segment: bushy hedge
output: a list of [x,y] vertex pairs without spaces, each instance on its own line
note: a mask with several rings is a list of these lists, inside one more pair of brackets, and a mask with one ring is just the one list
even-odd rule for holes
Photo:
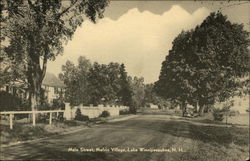
[[75,120],[82,121],[88,121],[89,119],[90,118],[86,115],[84,115],[82,114],[80,109],[78,107],[75,114],[77,114],[75,116]]
[[110,113],[109,112],[105,110],[105,111],[102,112],[100,116],[101,117],[109,117],[110,115]]

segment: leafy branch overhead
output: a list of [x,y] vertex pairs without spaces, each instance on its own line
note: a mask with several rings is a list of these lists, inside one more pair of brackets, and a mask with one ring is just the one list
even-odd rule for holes
[[25,72],[32,96],[34,96],[33,101],[34,99],[33,105],[38,106],[35,102],[39,102],[38,96],[40,92],[41,84],[45,74],[48,60],[54,60],[58,54],[62,54],[63,50],[63,44],[70,40],[76,30],[82,23],[84,21],[84,17],[88,18],[95,23],[97,18],[102,18],[104,10],[108,4],[108,0],[71,0],[67,1],[61,0],[20,0],[14,1],[2,0],[0,6],[1,18],[0,16],[1,26],[1,41],[6,43],[4,50],[12,60],[21,62],[25,64]]

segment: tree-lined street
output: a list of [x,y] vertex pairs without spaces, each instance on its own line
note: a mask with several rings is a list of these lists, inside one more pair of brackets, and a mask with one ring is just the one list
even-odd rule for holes
[[250,64],[249,15],[243,14],[243,11],[249,11],[249,2],[210,2],[200,2],[178,2],[159,1],[146,3],[137,1],[81,0],[18,0],[14,1],[4,0],[0,4],[0,42],[0,124],[1,131],[0,160],[21,159],[25,160],[40,159],[53,159],[104,161],[231,161],[246,160],[249,155],[249,96],[250,82],[249,78]]

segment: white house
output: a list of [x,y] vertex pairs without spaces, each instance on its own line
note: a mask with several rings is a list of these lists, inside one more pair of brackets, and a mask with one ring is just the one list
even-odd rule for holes
[[55,75],[50,73],[46,73],[46,74],[42,83],[42,87],[45,91],[45,97],[48,101],[48,103],[52,103],[54,99],[57,99],[61,97],[61,98],[64,97],[65,87],[64,83],[58,79]]

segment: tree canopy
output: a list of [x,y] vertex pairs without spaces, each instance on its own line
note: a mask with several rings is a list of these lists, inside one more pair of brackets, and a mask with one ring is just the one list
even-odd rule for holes
[[78,65],[76,67],[72,62],[68,61],[62,67],[62,72],[59,76],[61,80],[65,82],[66,88],[66,94],[65,92],[66,101],[73,105],[77,105],[81,104],[86,105],[92,104],[94,105],[103,104],[107,104],[124,105],[129,106],[131,102],[132,92],[130,85],[128,81],[128,77],[124,66],[126,65],[112,62],[108,64],[100,64],[96,62],[92,64],[89,60],[84,57],[79,57],[78,61]]
[[243,29],[243,25],[232,23],[223,15],[219,12],[215,13],[212,13],[199,25],[195,29],[188,31],[184,31],[177,36],[173,42],[173,46],[162,65],[159,81],[156,82],[155,87],[157,93],[167,99],[177,100],[184,106],[188,103],[193,105],[198,104],[200,107],[200,114],[202,115],[205,106],[212,105],[217,101],[223,101],[233,95],[242,85],[240,79],[246,77],[250,68],[249,65],[249,33]]

